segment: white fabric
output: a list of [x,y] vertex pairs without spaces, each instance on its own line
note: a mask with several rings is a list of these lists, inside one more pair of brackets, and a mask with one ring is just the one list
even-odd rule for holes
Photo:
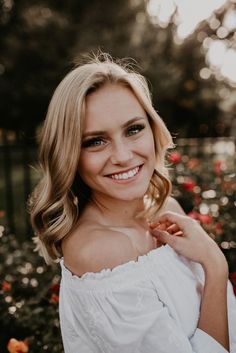
[[[105,269],[98,273],[87,273],[80,277],[72,274],[65,266],[62,258],[60,262],[62,271],[59,306],[61,329],[65,353],[194,353],[224,353],[228,352],[215,339],[196,327],[199,317],[201,295],[204,282],[204,273],[201,265],[190,261],[178,255],[170,246],[166,245],[150,251],[147,255],[140,256],[137,261],[133,261],[117,266],[113,270]],[[230,334],[230,353],[236,353],[236,302],[230,282],[228,282],[228,310]]]

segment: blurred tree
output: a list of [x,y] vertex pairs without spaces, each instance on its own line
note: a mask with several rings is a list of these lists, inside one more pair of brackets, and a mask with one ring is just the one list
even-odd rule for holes
[[41,0],[25,1],[1,0],[0,28],[1,32],[0,43],[1,54],[0,69],[0,92],[1,96],[0,111],[0,126],[11,129],[24,131],[26,135],[33,136],[36,127],[45,116],[48,103],[53,91],[61,79],[71,67],[74,59],[83,53],[95,51],[99,48],[117,57],[133,57],[140,65],[139,70],[151,80],[154,103],[163,117],[171,131],[182,137],[187,136],[215,136],[229,133],[216,128],[219,124],[220,115],[218,89],[218,81],[212,76],[208,80],[200,78],[199,71],[206,66],[205,55],[202,49],[202,44],[197,35],[200,30],[181,43],[176,42],[176,26],[173,14],[166,28],[154,23],[146,10],[148,0],[118,0],[114,2],[107,0],[76,1],[72,0],[64,1]]
[[205,62],[204,75],[212,81],[217,80],[216,96],[218,100],[218,105],[220,112],[220,118],[216,127],[217,135],[228,135],[235,136],[236,118],[235,112],[236,104],[236,72],[235,68],[236,58],[236,36],[235,32],[236,28],[236,0],[227,0],[223,6],[216,11],[205,21],[200,24],[198,28],[198,40],[201,44],[206,58]]
[[35,127],[43,118],[45,114],[49,98],[56,84],[61,78],[66,71],[66,63],[68,63],[69,57],[68,49],[71,47],[73,41],[72,30],[69,19],[63,12],[53,8],[47,1],[32,1],[29,6],[29,2],[23,0],[18,2],[2,1],[3,11],[1,19],[1,30],[2,34],[0,43],[2,52],[1,63],[2,70],[0,90],[1,98],[0,112],[1,118],[1,125],[7,128],[18,130],[22,130],[27,133],[31,133]]

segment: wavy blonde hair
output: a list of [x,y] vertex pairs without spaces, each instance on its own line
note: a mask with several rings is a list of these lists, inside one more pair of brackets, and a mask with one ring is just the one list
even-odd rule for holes
[[168,177],[168,171],[165,165],[166,150],[174,145],[170,134],[164,123],[152,106],[151,97],[147,82],[143,76],[133,71],[127,63],[115,62],[108,54],[101,54],[90,59],[67,74],[56,89],[50,102],[46,118],[39,137],[39,166],[42,174],[42,178],[31,195],[29,201],[29,207],[32,225],[35,231],[34,241],[37,245],[35,250],[39,250],[47,264],[58,262],[60,257],[63,256],[61,248],[61,240],[69,234],[76,224],[81,212],[90,198],[90,189],[80,179],[78,168],[78,163],[80,154],[83,123],[85,116],[85,100],[87,95],[108,83],[125,85],[130,88],[148,115],[154,137],[156,156],[156,167],[150,182],[146,197],[148,201],[145,213],[149,219],[153,218],[157,211],[161,208],[171,191],[171,183]]

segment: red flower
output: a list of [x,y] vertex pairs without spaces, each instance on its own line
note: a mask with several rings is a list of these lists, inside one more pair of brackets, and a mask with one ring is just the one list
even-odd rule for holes
[[234,293],[236,296],[236,272],[233,272],[229,274],[229,279],[231,280],[233,287]]
[[236,297],[236,284],[234,287],[233,285],[233,290]]
[[57,294],[53,293],[51,296],[50,301],[51,303],[56,304],[59,302],[59,296]]
[[221,235],[223,232],[223,227],[221,223],[216,223],[215,226],[215,234],[217,235]]
[[180,162],[182,157],[181,156],[179,152],[172,152],[168,157],[168,159],[171,163],[176,164]]
[[199,216],[200,214],[196,211],[192,211],[188,213],[188,216],[196,220],[199,220]]
[[213,168],[216,175],[220,175],[222,171],[222,167],[223,163],[221,160],[216,160],[214,163]]
[[236,281],[236,272],[233,272],[229,274],[229,278],[234,281]]
[[213,222],[213,217],[208,214],[205,215],[199,214],[199,218],[198,218],[202,224],[209,224]]
[[187,180],[184,182],[182,184],[183,189],[188,192],[193,192],[194,189],[196,185],[195,181],[194,181],[190,179],[188,180]]
[[52,284],[50,288],[51,292],[54,293],[58,293],[59,292],[60,284],[58,283],[54,283],[56,284]]
[[190,211],[192,212],[188,213],[188,216],[194,219],[199,221],[203,224],[211,224],[213,222],[213,218],[212,216],[208,214],[204,215],[199,213],[200,212],[194,211]]
[[26,353],[30,350],[29,349],[28,345],[27,340],[21,341],[16,340],[15,338],[11,338],[8,343],[7,346],[8,351],[11,353]]
[[11,288],[11,283],[8,282],[4,280],[2,284],[2,290],[5,292],[10,291],[12,287]]

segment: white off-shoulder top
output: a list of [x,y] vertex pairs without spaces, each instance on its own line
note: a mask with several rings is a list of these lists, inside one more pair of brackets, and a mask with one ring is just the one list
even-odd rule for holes
[[[204,353],[224,353],[228,352],[215,339],[197,327],[200,309],[201,297],[204,281],[204,273],[200,264],[190,261],[179,255],[168,245],[164,245],[138,258],[138,260],[129,262],[118,266],[113,269],[105,269],[97,273],[87,273],[80,277],[73,274],[65,267],[63,257],[60,261],[62,272],[60,290],[59,311],[62,337],[65,353]],[[236,353],[236,300],[234,296],[231,283],[228,281],[228,312],[230,336],[230,353]]]

